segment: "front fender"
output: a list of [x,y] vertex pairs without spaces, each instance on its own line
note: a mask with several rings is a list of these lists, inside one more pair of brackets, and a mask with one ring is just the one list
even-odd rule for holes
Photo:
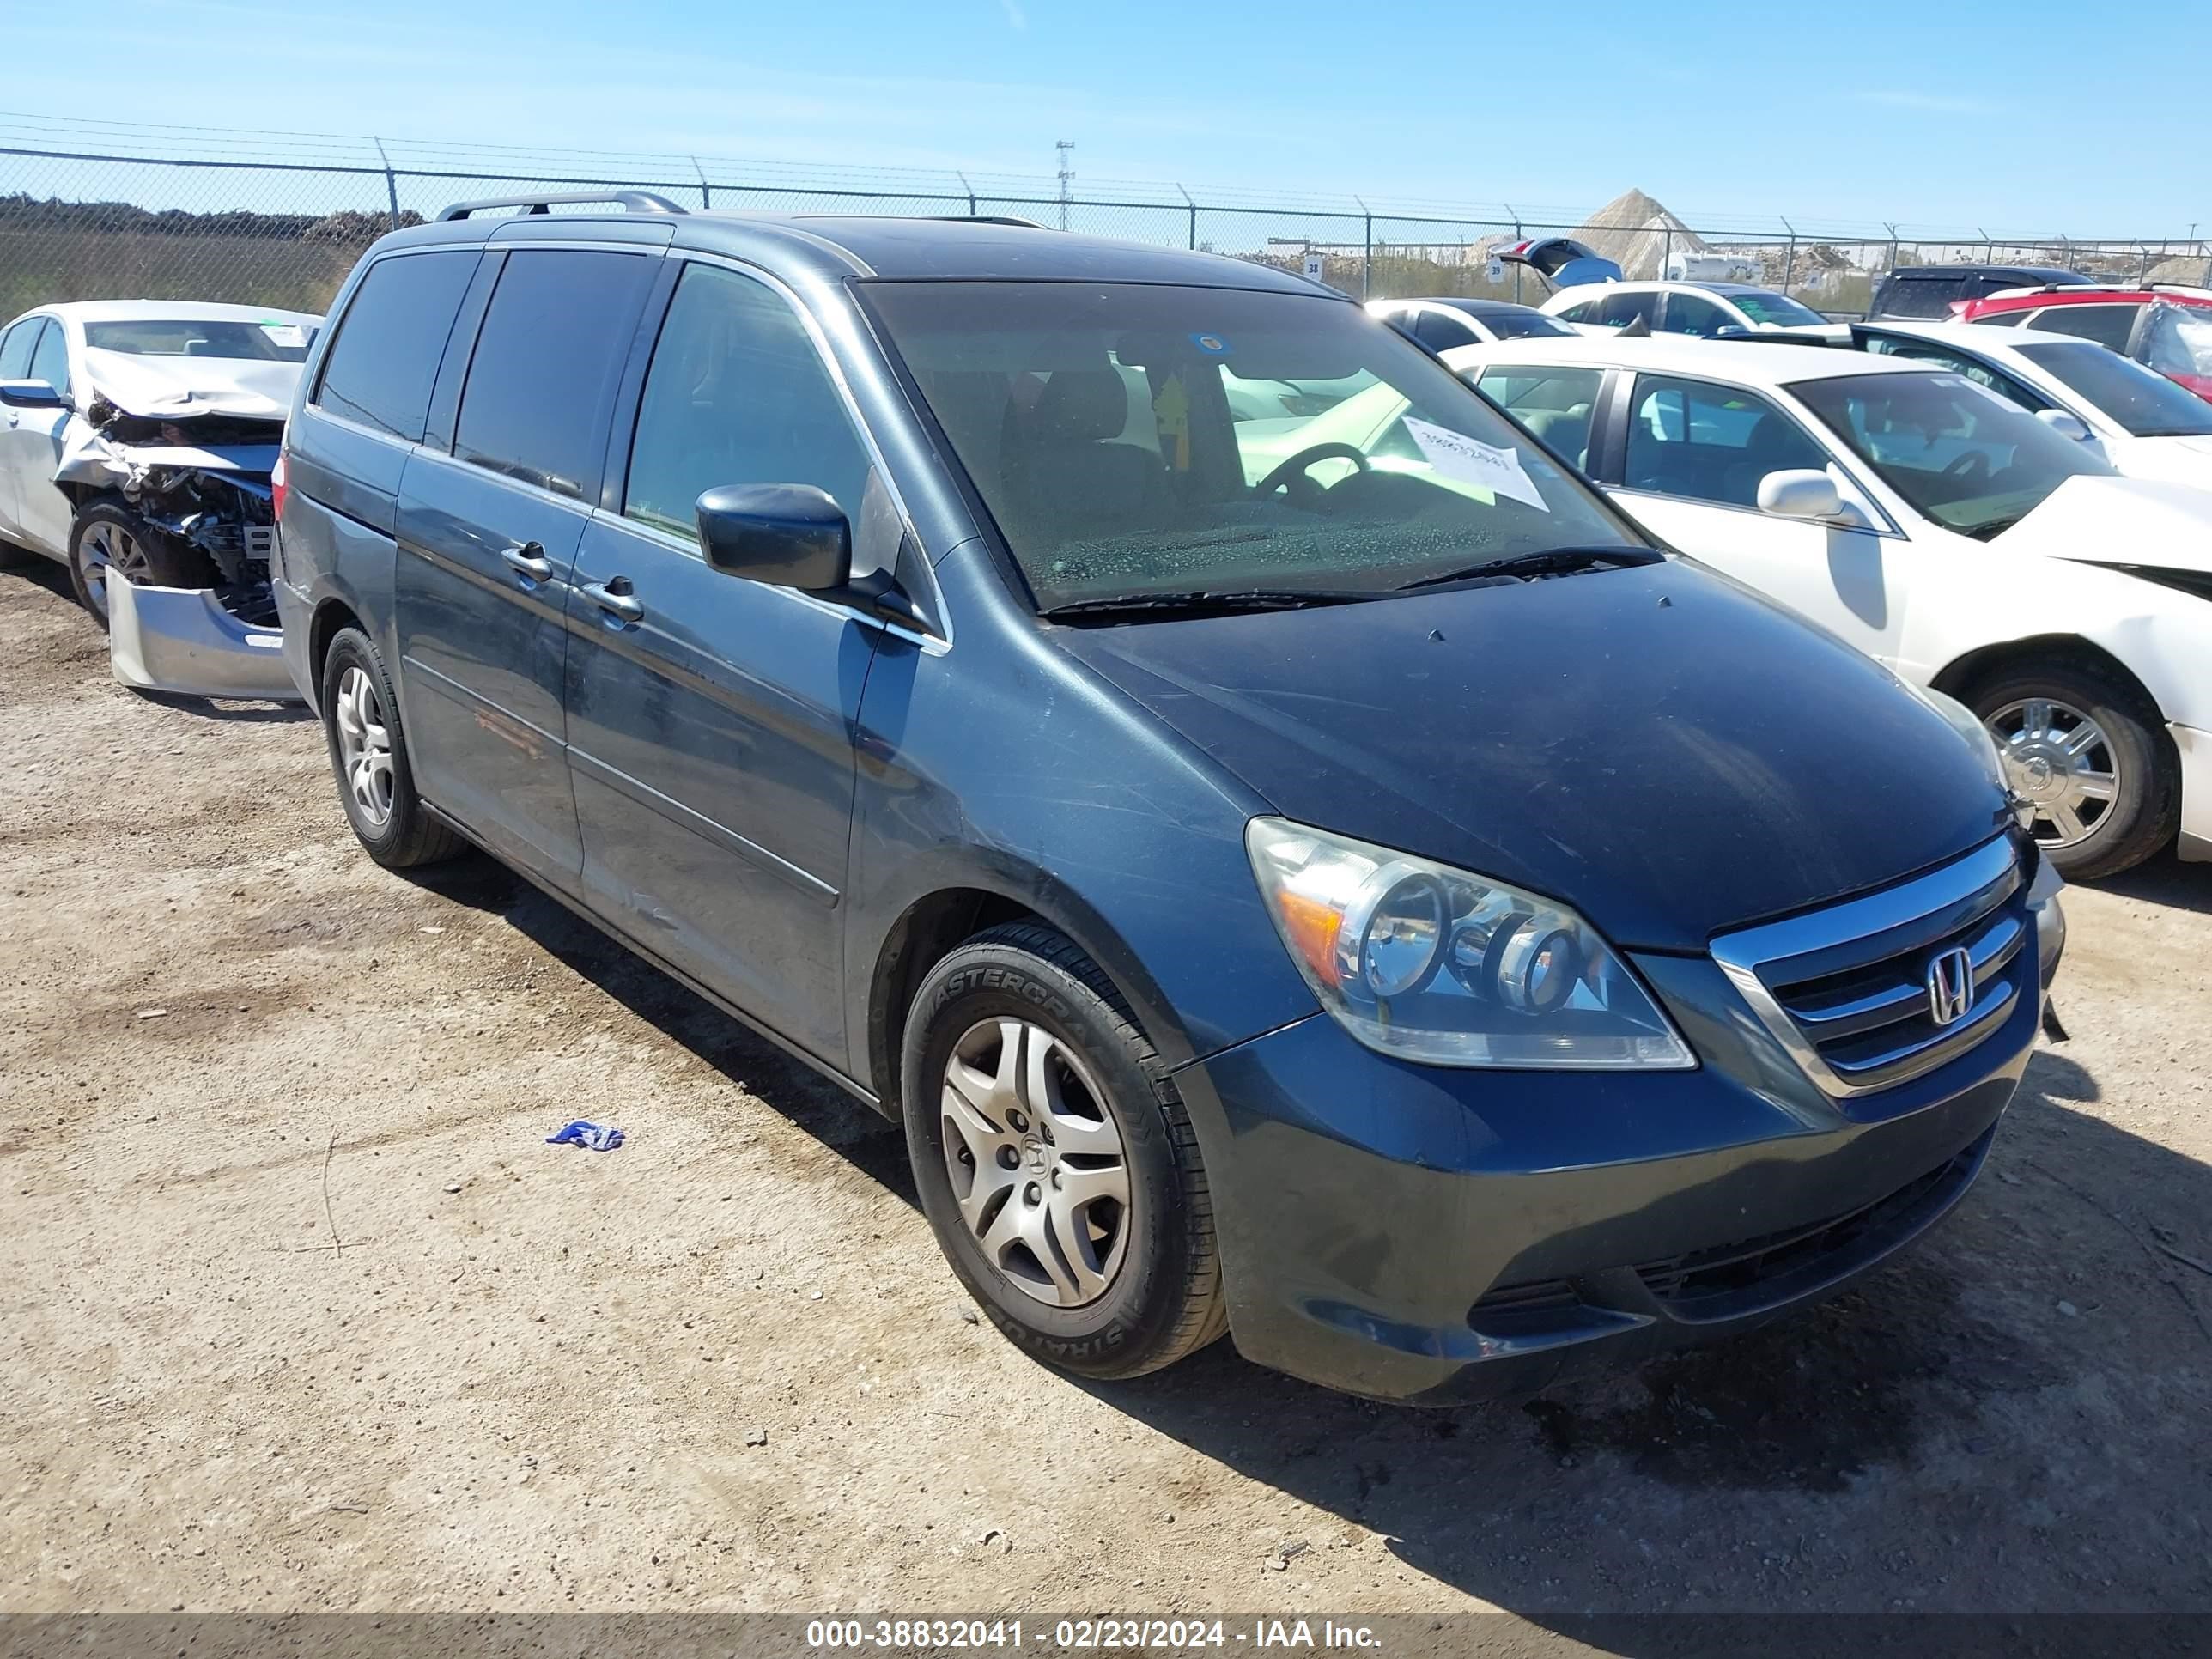
[[[1002,626],[979,581],[989,580],[955,553],[938,570],[961,634],[949,652],[886,639],[873,662],[854,734],[858,763],[845,923],[848,1042],[857,1075],[875,1071],[869,1037],[875,968],[902,918],[935,894],[964,890],[997,896],[1052,922],[1093,957],[1126,996],[1162,1059],[1172,1068],[1310,1013],[1316,1006],[1263,908],[1243,845],[1244,824],[1268,805],[1220,771],[1158,719],[1095,677],[1026,621]],[[886,1079],[866,1078],[880,1095]]]

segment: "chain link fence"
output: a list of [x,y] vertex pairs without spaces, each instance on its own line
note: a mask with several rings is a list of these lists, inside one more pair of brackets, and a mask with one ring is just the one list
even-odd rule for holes
[[1467,296],[1540,301],[1543,280],[1495,257],[1500,248],[1530,235],[1574,234],[1640,279],[1674,275],[1761,283],[1837,315],[1862,313],[1881,276],[1902,264],[1962,262],[2055,266],[2112,281],[2212,282],[2203,239],[2098,240],[1960,233],[1914,226],[1682,219],[1637,191],[1583,219],[1560,210],[1493,208],[1440,212],[1352,198],[1304,204],[1161,184],[1062,188],[1053,180],[890,169],[834,170],[695,157],[611,156],[0,116],[0,320],[40,302],[100,298],[192,299],[322,311],[371,240],[465,198],[619,189],[651,190],[690,208],[799,213],[1011,216],[1081,233],[1212,252],[1294,271],[1317,268],[1322,281],[1358,297]]

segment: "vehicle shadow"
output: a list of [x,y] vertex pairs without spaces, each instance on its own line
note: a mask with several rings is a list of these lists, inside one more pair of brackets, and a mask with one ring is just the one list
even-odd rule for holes
[[1560,1632],[1624,1653],[1713,1650],[1689,1630],[1594,1616],[1661,1611],[1719,1613],[2153,1609],[2212,1607],[2201,1497],[2212,1472],[2203,1425],[2212,1388],[2212,1170],[2069,1106],[2097,1100],[2094,1079],[2061,1054],[2039,1050],[1978,1187],[1936,1232],[1845,1295],[1734,1341],[1674,1355],[1616,1378],[1564,1387],[1530,1404],[1420,1413],[1340,1397],[1247,1364],[1226,1342],[1157,1377],[1096,1390],[1102,1397],[1219,1462],[1384,1540],[1394,1556],[1425,1576]]
[[903,1136],[878,1113],[486,855],[472,852],[447,862],[399,872],[412,883],[454,903],[498,916],[569,969],[836,1152],[908,1206],[919,1206],[907,1164]]
[[[1562,1387],[1533,1403],[1424,1412],[1352,1399],[1249,1364],[1227,1340],[1152,1378],[1086,1387],[1094,1396],[1216,1462],[1310,1508],[1284,1535],[1316,1553],[1382,1545],[1403,1567],[1579,1641],[1637,1656],[1723,1650],[1715,1632],[1634,1617],[1658,1610],[1730,1613],[2212,1608],[2212,1551],[2202,1498],[2212,1474],[2212,1168],[2103,1121],[2095,1078],[2057,1050],[2039,1048],[1978,1185],[1936,1232],[1845,1295],[1735,1341],[1674,1355],[1614,1378]],[[488,859],[470,857],[410,874],[427,890],[501,918],[591,982],[915,1206],[902,1136],[860,1103]],[[1196,1510],[1202,1481],[1146,1496]],[[1807,1620],[1786,1632],[1796,1647],[1823,1633]],[[1771,1652],[1778,1633],[1764,1626],[1744,1638]]]
[[228,723],[297,723],[315,718],[303,702],[240,699],[216,699],[141,689],[136,694],[146,702],[202,718]]
[[2185,863],[2169,851],[2133,869],[2091,884],[2099,890],[2200,915],[2212,914],[2212,863],[2197,862]]

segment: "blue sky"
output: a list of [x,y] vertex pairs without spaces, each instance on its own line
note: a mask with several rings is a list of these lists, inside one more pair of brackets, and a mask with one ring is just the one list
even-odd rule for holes
[[13,80],[0,104],[47,114],[538,146],[1048,174],[1058,138],[1073,139],[1078,180],[1127,179],[1585,210],[1635,185],[1688,218],[1762,216],[2087,235],[2183,235],[2212,208],[2199,191],[2204,131],[2189,73],[2152,78],[2192,48],[2158,47],[2158,23],[2103,15],[2093,27],[2078,0],[2015,0],[1997,13],[1870,0],[1839,9],[1684,0],[1552,7],[1420,6],[1293,0],[1222,7],[1166,0],[838,0],[809,5],[666,1],[259,5],[252,0],[103,0],[94,35],[66,10],[19,11],[8,27],[17,62],[82,64],[103,37],[127,44],[98,83],[73,71]]

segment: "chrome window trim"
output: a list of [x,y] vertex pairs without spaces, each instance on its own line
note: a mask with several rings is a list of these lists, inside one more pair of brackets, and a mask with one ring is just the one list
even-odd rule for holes
[[1831,1069],[1760,976],[1761,967],[1844,945],[1950,910],[1959,913],[1960,920],[2000,904],[2021,884],[2018,854],[2011,841],[2002,835],[1963,858],[1903,884],[1792,918],[1717,936],[1711,942],[1710,955],[1765,1028],[1815,1085],[1832,1098],[1845,1098],[1875,1093],[1896,1086],[1899,1079],[1855,1085]]

